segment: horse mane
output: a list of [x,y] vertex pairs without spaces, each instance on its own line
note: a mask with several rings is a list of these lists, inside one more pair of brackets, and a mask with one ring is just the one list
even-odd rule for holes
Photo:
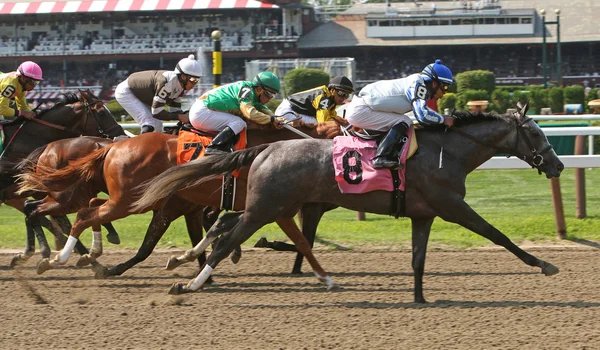
[[51,107],[47,109],[43,110],[38,113],[38,117],[42,117],[43,116],[50,111],[65,105],[72,104],[78,102],[80,102],[80,98],[74,93],[67,92],[61,94],[61,98]]
[[452,116],[455,118],[454,125],[460,126],[482,122],[488,121],[492,119],[497,120],[502,120],[508,123],[514,122],[514,118],[511,113],[500,114],[493,112],[485,112],[477,111],[479,112],[459,111],[455,111]]

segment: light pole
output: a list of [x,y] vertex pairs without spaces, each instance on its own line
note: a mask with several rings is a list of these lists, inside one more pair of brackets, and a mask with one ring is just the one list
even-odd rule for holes
[[543,80],[544,88],[547,88],[547,53],[546,30],[546,25],[556,24],[557,26],[556,58],[556,78],[560,87],[562,84],[561,61],[560,32],[560,10],[558,9],[555,10],[556,17],[556,21],[547,21],[545,16],[546,12],[544,9],[540,9],[540,13],[542,16],[542,21],[543,25],[542,30],[543,34],[542,55],[542,60]]

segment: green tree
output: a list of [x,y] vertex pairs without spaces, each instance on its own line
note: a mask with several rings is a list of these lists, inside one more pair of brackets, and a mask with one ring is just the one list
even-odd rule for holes
[[284,89],[285,97],[295,93],[323,85],[327,85],[330,79],[329,74],[319,69],[307,68],[299,68],[288,71],[284,77]]

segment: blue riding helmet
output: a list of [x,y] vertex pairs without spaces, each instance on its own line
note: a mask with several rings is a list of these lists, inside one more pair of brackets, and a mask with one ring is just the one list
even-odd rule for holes
[[445,84],[449,85],[453,84],[453,77],[452,73],[449,68],[442,64],[442,60],[438,59],[437,58],[435,62],[425,67],[421,73],[424,77],[424,81],[435,81],[441,84]]

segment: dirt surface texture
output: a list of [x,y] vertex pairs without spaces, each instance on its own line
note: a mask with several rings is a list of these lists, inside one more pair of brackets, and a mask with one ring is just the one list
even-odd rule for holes
[[[293,254],[255,249],[246,250],[237,266],[226,260],[217,267],[213,276],[218,283],[192,295],[172,296],[165,293],[173,282],[188,282],[197,269],[197,264],[189,264],[171,272],[164,269],[167,258],[182,251],[155,252],[150,258],[119,277],[97,281],[89,267],[75,268],[76,255],[64,266],[37,276],[35,269],[39,254],[17,269],[8,268],[12,254],[0,254],[0,349],[340,349],[600,349],[600,250],[596,248],[568,249],[556,247],[528,249],[535,255],[561,268],[559,275],[546,277],[536,268],[527,266],[505,250],[430,251],[427,258],[424,288],[428,305],[413,304],[413,282],[410,251],[316,251],[316,256],[324,267],[344,289],[328,293],[305,265],[302,276],[290,276]],[[98,260],[111,267],[133,256],[133,251],[109,251]]]

